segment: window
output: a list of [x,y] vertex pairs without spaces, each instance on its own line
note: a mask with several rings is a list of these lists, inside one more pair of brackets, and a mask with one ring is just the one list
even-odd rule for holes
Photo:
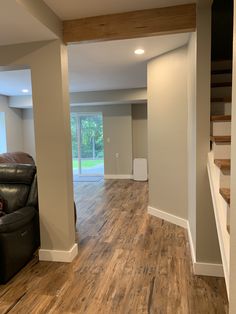
[[101,113],[72,113],[71,116],[72,145],[73,161],[73,169],[74,175],[85,176],[100,176],[104,175],[104,155],[103,132],[103,118]]

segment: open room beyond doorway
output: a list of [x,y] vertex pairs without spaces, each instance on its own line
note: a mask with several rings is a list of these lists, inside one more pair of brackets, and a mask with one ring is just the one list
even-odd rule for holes
[[[104,144],[105,159],[110,156],[109,162],[105,162],[106,180],[87,184],[83,182],[75,183],[75,201],[78,208],[77,224],[79,236],[78,243],[79,248],[78,257],[74,234],[71,143],[70,134],[66,49],[64,45],[68,40],[34,44],[34,50],[28,46],[19,53],[17,47],[2,47],[1,54],[4,63],[30,64],[33,76],[36,143],[39,175],[40,211],[42,243],[40,251],[40,260],[73,262],[71,266],[60,264],[33,263],[24,273],[22,278],[12,282],[13,289],[1,289],[0,311],[18,313],[27,308],[31,313],[35,311],[62,312],[86,312],[123,313],[127,311],[131,313],[179,312],[188,313],[227,312],[226,295],[223,279],[194,277],[190,261],[190,252],[186,232],[183,227],[188,228],[194,270],[201,266],[195,274],[206,274],[209,267],[217,265],[210,274],[220,273],[221,267],[215,239],[212,211],[208,210],[208,201],[200,199],[199,194],[208,197],[206,189],[199,189],[199,184],[206,181],[200,172],[203,166],[195,160],[206,153],[209,145],[209,135],[205,121],[209,121],[207,112],[202,112],[208,97],[203,86],[207,85],[209,67],[207,30],[210,19],[207,13],[192,5],[147,11],[147,26],[154,24],[154,32],[144,25],[136,24],[131,16],[137,16],[137,12],[129,13],[127,19],[119,18],[118,23],[111,15],[108,21],[116,22],[115,29],[126,31],[136,29],[136,36],[152,34],[181,33],[167,37],[161,35],[155,43],[160,48],[160,40],[167,38],[168,46],[152,55],[143,43],[131,48],[128,55],[134,62],[116,65],[116,70],[107,64],[110,75],[105,77],[109,82],[125,69],[127,74],[120,79],[120,84],[107,86],[99,70],[96,76],[85,67],[85,71],[94,79],[93,87],[75,90],[72,83],[82,86],[71,64],[69,55],[71,105],[78,107],[84,105],[108,107],[105,118],[114,131],[115,137],[106,132]],[[134,131],[139,129],[139,121],[132,130],[132,120],[130,112],[141,99],[142,103],[148,101],[148,136],[149,188],[146,182],[132,182],[134,150],[139,154],[137,147],[132,141]],[[113,58],[112,62],[122,60],[122,42],[117,42],[118,47],[113,54],[109,48],[107,54],[99,53],[99,42],[94,49],[91,43],[84,57],[94,70],[94,58],[90,55],[94,51],[103,70],[110,54]],[[197,136],[194,128],[191,137],[193,145],[192,156],[188,157],[188,129],[189,102],[193,127],[197,126]],[[147,90],[146,72],[139,72],[148,66],[148,97],[137,97],[137,88]],[[117,119],[124,119],[128,124],[114,122],[113,106],[123,111],[116,114]],[[198,134],[200,119],[205,139],[199,140]],[[68,35],[65,26],[68,22],[58,20],[58,26]],[[113,144],[118,144],[118,139],[125,145],[124,150],[114,148]],[[188,178],[189,159],[193,165],[193,174]],[[133,33],[119,38],[112,32],[115,39],[131,38]],[[111,29],[103,23],[98,23],[104,31]],[[137,84],[129,84],[132,80],[128,74],[133,74]],[[79,25],[77,34],[87,35]],[[196,30],[196,16],[198,21],[197,33],[184,33]],[[74,59],[82,61],[82,56],[79,52]],[[188,197],[189,185],[193,188],[193,193]],[[193,199],[190,213],[188,200]],[[95,26],[96,33],[100,36],[101,30]],[[78,71],[84,79],[83,71],[78,66]],[[144,54],[134,55],[134,49]],[[163,22],[159,17],[159,12],[163,13]],[[78,37],[69,42],[80,42]],[[127,48],[123,55],[127,61]],[[7,1],[13,3],[29,1]],[[106,155],[106,149],[110,150],[110,155]],[[99,40],[109,40],[103,36]],[[82,25],[87,25],[83,18]],[[142,17],[136,20],[143,22]],[[138,63],[141,69],[135,68]],[[134,5],[133,10],[139,9]]]

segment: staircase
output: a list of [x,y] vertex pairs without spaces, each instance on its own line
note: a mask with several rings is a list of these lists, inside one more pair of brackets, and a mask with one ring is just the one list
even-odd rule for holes
[[230,173],[231,165],[230,161],[231,151],[231,105],[232,83],[232,61],[219,61],[212,63],[211,82],[211,151],[208,157],[208,171],[212,197],[219,241],[225,278],[227,290],[229,290],[229,268],[230,246]]

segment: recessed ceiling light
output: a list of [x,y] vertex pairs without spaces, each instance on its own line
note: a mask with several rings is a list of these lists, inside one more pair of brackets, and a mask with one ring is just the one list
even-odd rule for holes
[[134,52],[135,54],[140,55],[144,54],[145,51],[143,49],[139,48],[140,49],[136,49]]
[[27,89],[22,89],[22,93],[28,93],[30,91]]

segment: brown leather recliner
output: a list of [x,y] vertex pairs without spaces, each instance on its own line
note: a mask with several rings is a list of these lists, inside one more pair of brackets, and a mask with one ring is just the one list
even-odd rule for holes
[[[28,154],[21,152],[0,154],[0,196],[6,201],[7,209],[0,209],[0,283],[6,283],[19,269],[23,267],[32,256],[33,252],[40,246],[40,241],[38,202],[37,177],[34,159]],[[74,202],[75,222],[76,224],[76,206]]]
[[0,166],[0,203],[1,207],[0,218],[0,283],[5,283],[27,263],[31,258],[35,250],[38,248],[40,239],[39,232],[38,198],[37,190],[36,169],[35,165],[31,164],[1,163]]
[[[29,154],[22,152],[11,152],[13,153],[8,153],[0,154],[0,163],[13,163],[26,164],[30,164],[35,165],[35,162],[33,158]],[[75,225],[77,221],[77,214],[76,205],[74,201],[74,209]]]
[[8,153],[0,154],[0,163],[8,163],[13,164],[11,163],[24,164],[30,164],[35,165],[34,159],[28,154],[23,152],[14,152],[12,153]]

